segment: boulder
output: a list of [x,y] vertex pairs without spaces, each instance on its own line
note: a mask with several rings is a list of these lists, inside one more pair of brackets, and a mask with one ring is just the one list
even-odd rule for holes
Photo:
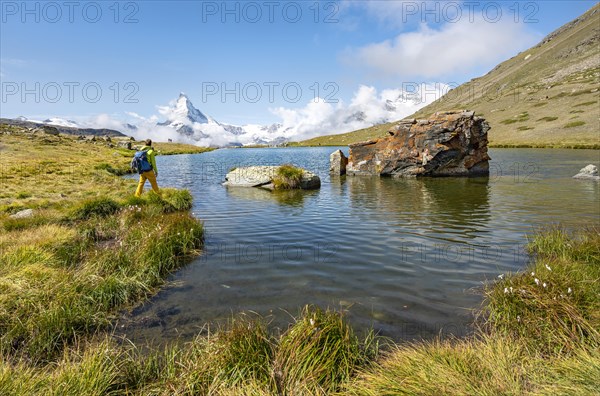
[[578,179],[583,179],[600,181],[600,176],[598,172],[598,168],[594,165],[591,164],[581,169],[577,175],[573,176],[573,178]]
[[121,141],[117,143],[117,146],[120,148],[124,148],[130,150],[132,150],[132,142],[130,141]]
[[[230,170],[227,174],[225,178],[224,186],[243,187],[260,187],[270,189],[274,189],[273,180],[277,174],[278,170],[281,166],[252,166],[248,167],[241,167]],[[320,188],[320,178],[315,174],[303,169],[303,173],[302,178],[297,188],[302,189],[315,189]]]
[[348,175],[373,175],[399,177],[438,176],[472,176],[489,174],[489,157],[487,151],[489,124],[481,117],[475,116],[474,111],[449,111],[436,113],[427,120],[403,120],[391,129],[387,137],[350,145],[350,152],[347,168]]
[[45,125],[42,127],[42,131],[46,134],[57,136],[61,133],[59,131],[56,127]]
[[338,175],[342,175],[346,174],[346,168],[348,163],[348,159],[341,150],[337,150],[330,155],[330,174],[338,176]]
[[33,209],[26,209],[9,216],[11,218],[16,219],[20,219],[33,217],[34,213]]

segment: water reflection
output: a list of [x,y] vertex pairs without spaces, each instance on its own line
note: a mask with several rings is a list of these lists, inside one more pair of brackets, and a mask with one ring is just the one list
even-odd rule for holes
[[[350,319],[357,328],[373,328],[396,339],[429,338],[442,332],[462,335],[471,319],[468,310],[479,305],[482,297],[469,291],[501,273],[522,269],[528,258],[523,249],[527,234],[552,222],[576,226],[600,222],[600,183],[584,183],[570,178],[584,165],[598,162],[598,151],[510,150],[491,150],[497,172],[490,178],[386,179],[363,177],[328,177],[328,158],[333,148],[290,149],[220,150],[200,155],[158,158],[162,185],[189,188],[195,198],[194,213],[205,223],[206,243],[203,255],[172,277],[177,286],[163,290],[148,304],[135,310],[131,325],[123,330],[130,337],[165,339],[181,336],[190,338],[207,323],[223,322],[236,312],[252,310],[264,315],[273,315],[273,325],[285,327],[300,306],[307,303],[333,307],[350,307]],[[272,192],[255,189],[227,189],[220,184],[230,167],[260,164],[279,164],[287,162],[316,171],[322,180],[321,190]]]
[[275,202],[281,205],[286,205],[298,207],[302,206],[306,198],[317,195],[319,190],[286,190],[272,191],[263,188],[245,187],[238,187],[228,186],[226,189],[227,195],[232,198],[247,200],[269,202]]

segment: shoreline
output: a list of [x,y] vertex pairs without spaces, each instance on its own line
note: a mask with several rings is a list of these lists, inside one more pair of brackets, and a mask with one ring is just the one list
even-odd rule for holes
[[[116,341],[111,332],[124,311],[139,306],[163,289],[169,274],[183,267],[202,249],[203,223],[191,215],[192,197],[186,190],[164,189],[162,198],[148,191],[140,199],[132,196],[136,181],[124,179],[109,171],[127,166],[129,158],[111,154],[118,151],[105,147],[24,134],[2,139],[2,184],[7,186],[2,197],[0,287],[0,390],[9,394],[160,394],[273,395],[294,393],[360,395],[458,392],[535,393],[560,393],[561,389],[597,389],[600,371],[599,298],[595,284],[600,275],[600,235],[597,229],[573,235],[554,228],[531,238],[529,247],[536,257],[522,272],[504,275],[487,283],[483,290],[484,301],[473,335],[458,338],[395,343],[370,332],[357,334],[348,323],[344,313],[306,305],[288,328],[275,333],[268,330],[265,319],[251,313],[236,313],[229,323],[181,345],[171,340],[162,350],[144,351],[146,345],[132,345],[126,340]],[[32,217],[16,219],[7,216],[19,210],[13,200],[36,211]],[[575,375],[561,376],[567,369]],[[34,180],[37,190],[28,190]]]

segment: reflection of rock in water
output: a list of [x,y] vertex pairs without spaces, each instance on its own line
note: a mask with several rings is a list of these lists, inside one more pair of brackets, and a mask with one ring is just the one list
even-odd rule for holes
[[226,190],[229,196],[236,198],[248,200],[276,202],[283,205],[300,206],[304,204],[304,198],[318,194],[318,190],[280,190],[274,191],[258,188],[242,188],[228,187]]
[[367,177],[353,177],[346,180],[351,199],[351,207],[360,212],[366,210],[379,212],[389,221],[394,219],[400,221],[399,225],[414,226],[427,226],[455,228],[470,231],[481,228],[482,223],[489,221],[489,178],[441,178],[419,179],[391,179]]

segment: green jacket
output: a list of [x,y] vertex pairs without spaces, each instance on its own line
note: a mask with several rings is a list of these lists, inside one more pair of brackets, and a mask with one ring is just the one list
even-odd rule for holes
[[140,150],[145,151],[147,151],[147,156],[148,160],[152,166],[153,169],[155,173],[159,173],[158,172],[155,159],[156,151],[150,146],[145,146]]

